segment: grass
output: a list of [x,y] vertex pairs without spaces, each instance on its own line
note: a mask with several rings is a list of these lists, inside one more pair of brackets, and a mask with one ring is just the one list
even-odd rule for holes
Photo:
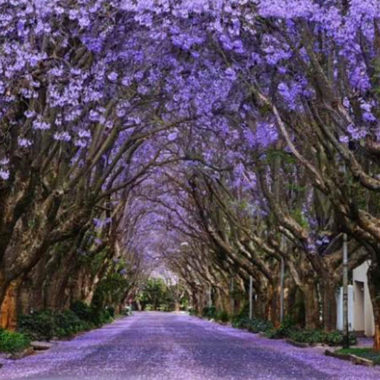
[[375,351],[371,348],[350,348],[346,349],[341,349],[336,352],[340,354],[345,354],[349,355],[350,354],[367,359],[372,360],[376,365],[380,365],[380,352]]

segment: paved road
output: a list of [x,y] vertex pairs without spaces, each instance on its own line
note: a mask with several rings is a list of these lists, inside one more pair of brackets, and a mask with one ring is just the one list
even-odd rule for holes
[[181,379],[187,380],[246,379],[300,379],[304,380],[321,379],[380,379],[380,368],[367,368],[321,355],[320,350],[313,348],[303,349],[290,346],[282,341],[274,341],[252,334],[180,314],[152,313],[138,313],[97,330],[79,336],[73,340],[59,343],[47,352],[35,355],[16,361],[6,361],[0,372],[0,379],[71,380],[78,379],[85,380],[158,379],[162,380]]

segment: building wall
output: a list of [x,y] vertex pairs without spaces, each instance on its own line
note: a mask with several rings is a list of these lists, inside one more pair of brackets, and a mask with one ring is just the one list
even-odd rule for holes
[[353,270],[354,302],[354,324],[355,330],[359,331],[363,331],[366,336],[374,336],[374,318],[373,311],[368,285],[367,273],[369,266],[369,260]]

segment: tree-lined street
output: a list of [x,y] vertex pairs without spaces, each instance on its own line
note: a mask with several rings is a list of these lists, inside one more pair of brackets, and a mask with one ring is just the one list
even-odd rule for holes
[[[300,345],[327,344],[347,359],[380,362],[380,0],[0,0],[0,355],[21,356],[33,348],[33,341],[61,340],[96,329],[71,342],[59,344],[53,351],[9,365],[19,370],[46,358],[45,369],[65,373],[88,371],[90,377],[108,370],[149,376],[161,373],[175,376],[175,362],[184,378],[206,376],[255,376],[308,378],[341,375],[333,371],[335,360],[317,357],[310,348],[302,360],[298,350],[283,345],[281,339],[290,339]],[[187,317],[142,314],[101,330],[95,330],[122,316],[127,316],[132,308],[141,311],[183,311],[232,325],[279,341],[270,342],[235,331],[227,340],[227,331]],[[340,364],[349,373],[373,374],[377,371]],[[373,341],[371,346],[350,348],[364,335]],[[181,323],[187,335],[178,336]],[[72,349],[80,341],[82,352]]]
[[378,379],[380,375],[380,368],[366,368],[321,355],[321,349],[311,348],[306,349],[293,347],[282,341],[274,341],[231,328],[178,313],[143,312],[116,322],[101,329],[84,334],[71,341],[59,343],[49,351],[14,362],[7,362],[1,370],[0,379],[5,380],[27,379],[44,380],[83,379],[81,380],[164,379],[214,380],[221,379],[269,379],[284,380],[289,379],[325,380]]

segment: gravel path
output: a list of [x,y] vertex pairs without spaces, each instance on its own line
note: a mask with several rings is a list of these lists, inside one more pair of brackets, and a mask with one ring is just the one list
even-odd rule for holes
[[82,335],[70,341],[60,342],[47,352],[35,355],[16,361],[1,361],[5,364],[0,370],[0,379],[72,380],[77,379],[85,380],[96,379],[108,380],[131,379],[190,379],[209,380],[224,379],[300,379],[304,380],[321,379],[380,379],[380,368],[367,368],[322,355],[319,349],[311,348],[304,349],[291,346],[282,341],[274,341],[245,332],[181,314],[151,313],[138,313],[97,330]]

